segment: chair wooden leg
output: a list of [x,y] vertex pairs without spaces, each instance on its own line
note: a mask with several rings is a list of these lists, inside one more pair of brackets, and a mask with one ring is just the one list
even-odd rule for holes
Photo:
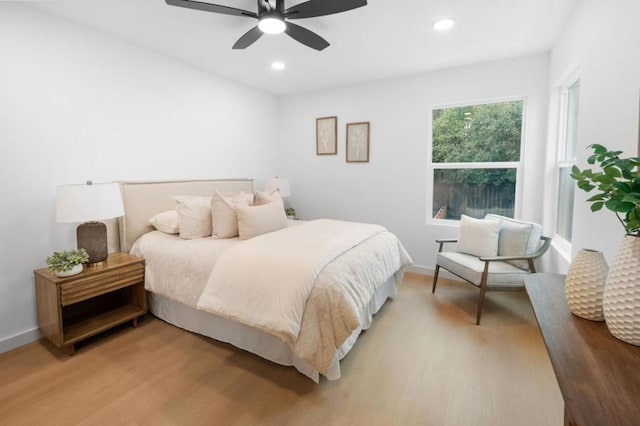
[[476,325],[480,324],[481,317],[484,303],[486,288],[486,286],[480,289],[480,293],[478,302],[476,320]]
[[476,320],[476,325],[479,325],[482,313],[483,305],[484,305],[485,295],[487,288],[488,271],[489,267],[489,262],[486,260],[484,269],[481,280],[479,300],[478,301]]
[[438,278],[440,266],[438,265],[436,265],[433,281],[432,288],[432,293],[435,293],[436,286]]

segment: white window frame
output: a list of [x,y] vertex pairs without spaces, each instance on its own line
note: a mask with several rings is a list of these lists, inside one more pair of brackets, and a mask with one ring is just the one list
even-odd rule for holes
[[[502,168],[511,168],[516,170],[515,194],[514,209],[514,218],[519,218],[522,210],[522,204],[521,195],[523,184],[523,169],[525,150],[525,140],[527,101],[527,96],[517,96],[512,97],[485,99],[447,104],[434,105],[429,109],[428,126],[428,132],[429,148],[427,151],[427,197],[426,224],[452,226],[459,227],[459,220],[449,219],[437,219],[433,218],[433,196],[434,184],[433,178],[435,169],[479,169]],[[522,110],[522,121],[520,151],[520,160],[516,162],[481,162],[433,163],[433,110],[497,103],[513,102],[514,101],[522,101],[523,105]]]
[[[559,100],[557,144],[555,168],[556,182],[555,188],[554,229],[554,244],[557,248],[565,257],[571,253],[573,243],[558,233],[558,227],[559,219],[558,215],[560,191],[560,173],[561,169],[566,168],[570,169],[576,162],[576,152],[574,149],[574,157],[569,159],[565,158],[568,132],[569,92],[570,87],[580,80],[580,73],[578,69],[572,73],[559,87]],[[571,226],[573,226],[573,218],[571,218]],[[575,191],[573,200],[575,203]]]

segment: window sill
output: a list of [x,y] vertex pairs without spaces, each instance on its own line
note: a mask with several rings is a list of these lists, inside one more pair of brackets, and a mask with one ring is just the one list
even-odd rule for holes
[[560,255],[567,264],[570,264],[572,259],[572,247],[570,242],[566,240],[562,237],[558,235],[555,235],[552,241],[551,247]]

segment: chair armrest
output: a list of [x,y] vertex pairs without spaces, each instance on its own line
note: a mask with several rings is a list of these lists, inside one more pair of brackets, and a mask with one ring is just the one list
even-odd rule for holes
[[506,261],[523,260],[534,259],[537,257],[533,255],[528,255],[524,256],[504,256],[482,257],[477,258],[481,261],[487,262],[500,261]]
[[530,255],[520,256],[506,256],[484,257],[480,257],[479,260],[485,262],[484,275],[488,273],[489,262],[496,261],[505,261],[522,260],[526,260],[528,264],[529,270],[532,274],[536,272],[534,260],[543,255],[547,251],[550,246],[551,242],[551,238],[543,236],[541,238],[543,245],[534,253]]
[[541,238],[544,242],[543,244],[536,252],[529,255],[517,256],[500,256],[484,257],[480,257],[479,260],[487,262],[496,261],[501,261],[524,260],[532,260],[536,259],[544,254],[548,249],[550,245],[551,238],[542,236]]
[[455,239],[436,239],[436,243],[440,244],[439,245],[438,253],[442,252],[444,242],[445,243],[455,243],[459,240]]

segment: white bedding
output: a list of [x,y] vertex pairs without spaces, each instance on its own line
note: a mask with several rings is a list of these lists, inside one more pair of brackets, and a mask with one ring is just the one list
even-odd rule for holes
[[[361,325],[360,313],[369,303],[374,293],[392,278],[397,282],[401,279],[402,269],[412,261],[394,235],[382,229],[331,261],[321,269],[309,293],[296,338],[286,342],[293,354],[309,363],[314,369],[326,375],[339,358],[338,349]],[[217,261],[227,249],[246,243],[235,239],[222,240],[207,238],[187,241],[159,232],[151,232],[140,238],[132,248],[131,253],[146,258],[146,289],[192,307],[197,306],[208,278]]]
[[[198,303],[198,308],[254,327],[276,336],[287,342],[295,342],[298,338],[306,304],[317,277],[327,264],[348,250],[386,230],[382,226],[323,219],[307,222],[301,225],[261,235],[243,242],[225,251],[215,265]],[[337,308],[345,308],[337,303]],[[336,314],[343,314],[344,309]]]

